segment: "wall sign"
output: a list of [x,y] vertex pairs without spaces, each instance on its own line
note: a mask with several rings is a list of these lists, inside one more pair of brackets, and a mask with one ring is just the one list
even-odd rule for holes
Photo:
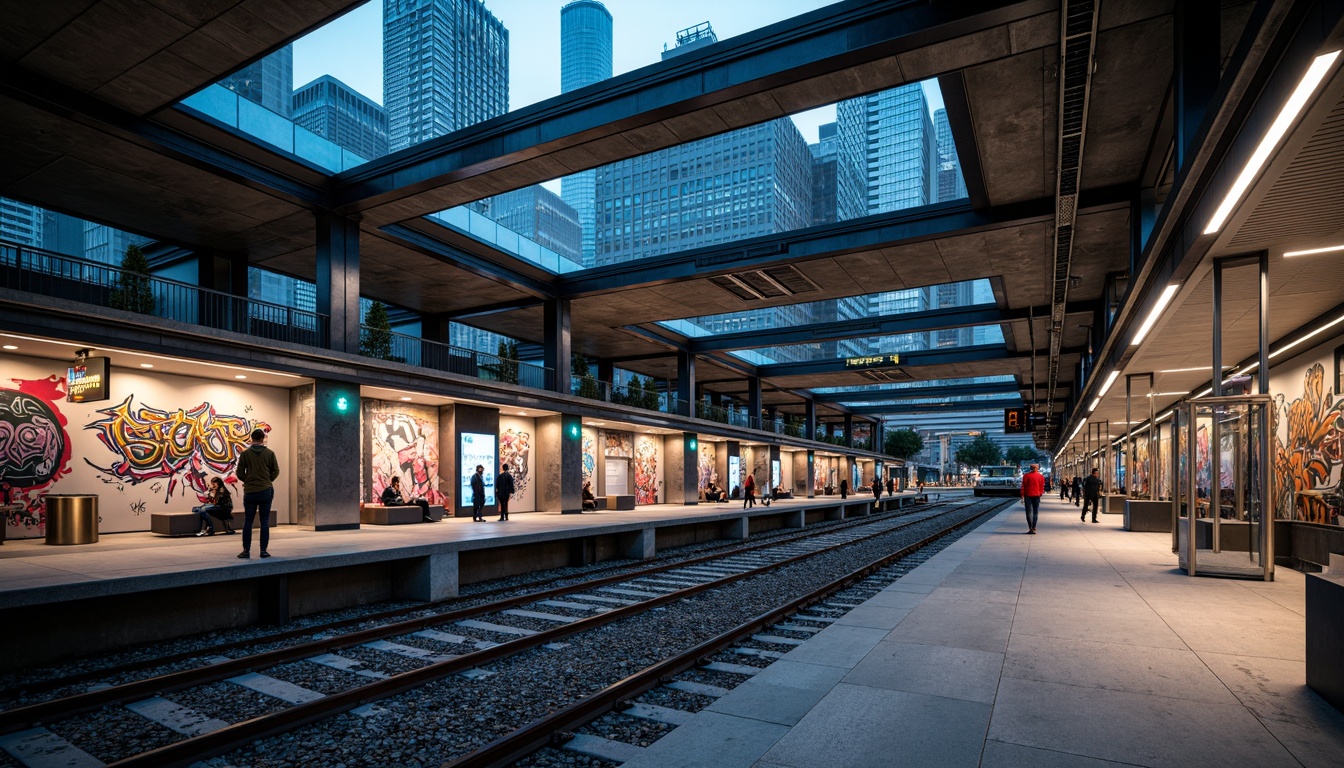
[[67,402],[95,402],[109,399],[109,357],[89,357],[70,366],[67,375]]
[[850,357],[844,360],[846,368],[869,368],[885,366],[894,366],[900,364],[900,354],[885,355]]
[[494,435],[475,433],[461,433],[460,456],[459,465],[461,506],[472,506],[471,478],[475,473],[477,464],[484,467],[485,502],[487,506],[495,504],[494,479],[496,472],[496,439]]

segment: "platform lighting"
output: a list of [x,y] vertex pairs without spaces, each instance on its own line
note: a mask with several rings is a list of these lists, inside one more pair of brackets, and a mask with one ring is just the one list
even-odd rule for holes
[[149,363],[140,363],[139,367],[147,369],[151,369],[155,366],[154,365]]
[[1246,163],[1206,226],[1204,234],[1215,234],[1220,230],[1251,184],[1327,74],[1342,51],[1337,50],[1316,57]]
[[1344,245],[1335,245],[1333,246],[1286,252],[1282,255],[1285,257],[1294,257],[1336,252],[1340,251],[1344,251]]
[[1131,344],[1133,346],[1140,344],[1172,299],[1179,287],[1177,284],[1170,284],[1164,289],[1157,302],[1141,326]]
[[1185,395],[1189,393],[1188,391],[1180,391],[1176,392],[1163,392],[1151,393],[1144,396],[1149,397],[1172,396],[1181,396]]
[[1167,411],[1162,415],[1158,416],[1155,423],[1159,423],[1170,417],[1174,414],[1174,411]]
[[1208,387],[1196,395],[1191,399],[1196,399],[1204,396],[1212,392],[1212,387]]
[[[1169,369],[1159,370],[1158,373],[1169,373],[1192,372],[1201,372],[1209,370],[1211,366],[1198,366],[1194,367],[1174,369]],[[1226,370],[1235,367],[1230,365],[1226,365],[1222,367]]]
[[244,380],[248,377],[247,376],[242,374],[238,374],[234,376],[234,378],[240,380]]
[[2,346],[4,350],[18,350],[18,345],[7,344]]
[[1090,414],[1098,407],[1103,397],[1099,396],[1092,401],[1089,407],[1088,412]]
[[1119,370],[1114,370],[1109,375],[1106,381],[1102,387],[1098,395],[1098,398],[1104,397],[1107,393],[1118,377],[1120,372]]
[[412,398],[408,396],[399,397],[401,401],[410,401],[413,399]]
[[1316,336],[1332,327],[1344,322],[1344,315],[1343,315],[1292,342],[1269,354],[1269,358],[1271,359],[1311,338]]

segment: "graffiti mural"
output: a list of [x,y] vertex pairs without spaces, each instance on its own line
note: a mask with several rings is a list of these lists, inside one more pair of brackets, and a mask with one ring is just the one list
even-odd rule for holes
[[1150,482],[1150,470],[1149,463],[1150,455],[1148,434],[1143,434],[1135,438],[1133,442],[1133,463],[1134,472],[1132,492],[1137,498],[1146,498],[1149,492]]
[[632,433],[608,431],[605,434],[605,442],[604,455],[629,458],[634,456]]
[[[131,485],[162,480],[165,501],[169,500],[181,481],[201,499],[205,498],[209,473],[231,475],[238,455],[250,445],[250,433],[257,428],[270,432],[269,424],[236,416],[219,414],[208,401],[188,410],[167,411],[133,403],[134,395],[128,395],[120,404],[96,411],[104,418],[86,424],[83,429],[92,431],[99,442],[118,458],[105,468],[85,458],[85,462],[111,482]],[[237,480],[230,476],[225,482],[233,483]]]
[[40,528],[44,523],[43,497],[52,484],[70,472],[71,445],[65,429],[68,422],[57,406],[65,397],[64,378],[53,376],[38,380],[10,379],[18,388],[0,389],[0,502],[22,505],[18,510],[7,513],[7,524]]
[[1321,497],[1302,493],[1338,487],[1341,482],[1341,468],[1344,464],[1344,398],[1337,400],[1324,385],[1325,373],[1323,364],[1317,363],[1307,368],[1303,380],[1301,397],[1289,401],[1284,394],[1275,394],[1273,416],[1275,488],[1277,496],[1275,503],[1276,516],[1289,517],[1296,509],[1296,519],[1319,523],[1331,523],[1332,508]]
[[585,430],[582,437],[582,476],[584,482],[593,482],[596,465],[595,438]]
[[636,500],[637,504],[653,504],[658,502],[658,447],[655,440],[641,435],[634,441],[635,465]]
[[393,477],[401,477],[403,499],[424,498],[431,504],[445,504],[445,498],[439,487],[438,418],[436,410],[393,406],[376,403],[367,409],[371,443],[370,499],[378,499]]
[[501,462],[510,466],[515,482],[515,492],[509,497],[513,499],[522,499],[530,479],[528,467],[531,447],[530,442],[530,432],[509,429],[502,432],[499,437],[499,453]]
[[718,482],[717,472],[715,467],[716,453],[714,444],[702,442],[699,446],[697,459],[698,483],[698,489],[705,489],[710,482]]

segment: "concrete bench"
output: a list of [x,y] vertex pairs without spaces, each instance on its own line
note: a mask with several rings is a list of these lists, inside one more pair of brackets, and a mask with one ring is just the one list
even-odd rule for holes
[[605,508],[611,510],[634,510],[636,505],[636,497],[633,495],[609,495],[605,497],[607,506]]
[[[201,518],[193,512],[153,512],[151,516],[151,526],[150,531],[156,534],[168,536],[176,536],[195,535],[201,528]],[[239,510],[233,513],[233,523],[236,529],[242,527],[245,517],[243,511]],[[277,510],[272,509],[269,520],[269,527],[276,527],[279,515]],[[217,533],[223,530],[223,524],[217,519],[212,519]],[[253,527],[260,527],[260,515],[253,520]]]
[[360,522],[364,525],[397,525],[422,523],[422,510],[418,505],[395,506],[385,506],[378,504],[365,504],[360,511]]
[[601,496],[599,497],[594,497],[593,502],[594,505],[593,510],[608,510],[608,497]]

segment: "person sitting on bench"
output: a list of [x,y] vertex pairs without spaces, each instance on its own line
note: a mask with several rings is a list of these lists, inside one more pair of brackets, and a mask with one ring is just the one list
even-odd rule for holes
[[385,506],[399,506],[416,505],[421,507],[423,522],[433,522],[429,509],[429,502],[423,498],[418,498],[407,501],[403,499],[400,488],[400,477],[394,476],[389,484],[381,494],[381,504]]
[[591,487],[591,481],[585,481],[582,488],[582,496],[581,509],[584,511],[591,511],[596,509],[595,497]]
[[709,482],[704,492],[706,502],[715,503],[725,501],[724,492],[716,486],[713,482]]

